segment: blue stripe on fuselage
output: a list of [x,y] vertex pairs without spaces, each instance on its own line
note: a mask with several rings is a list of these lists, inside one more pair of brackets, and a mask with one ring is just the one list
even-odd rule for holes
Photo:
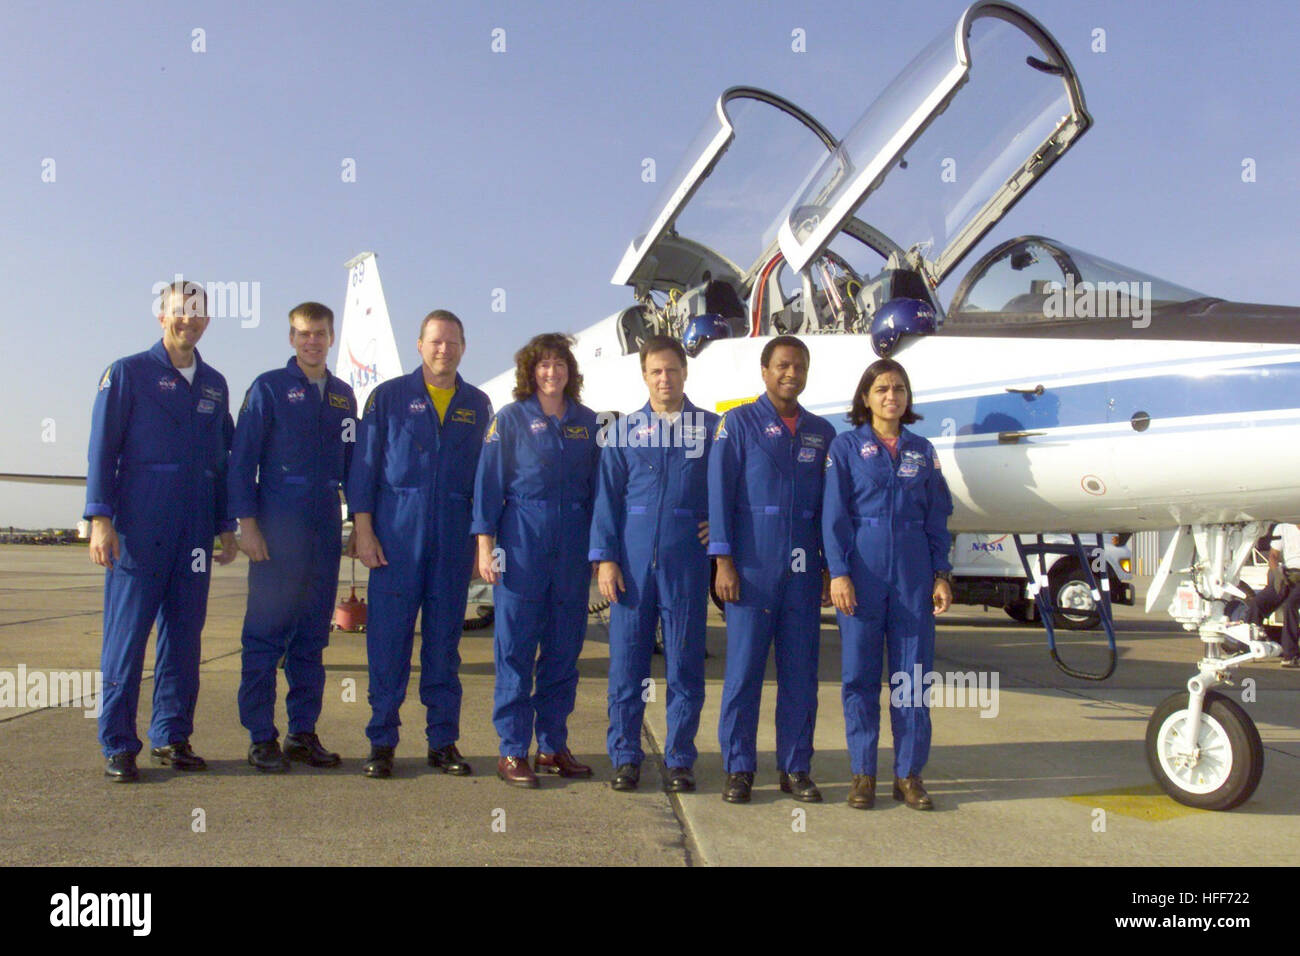
[[[1145,412],[1154,423],[1164,419],[1282,410],[1300,406],[1300,362],[1286,362],[1181,374],[1163,374],[1046,388],[1043,395],[998,392],[916,404],[924,418],[908,428],[930,439],[942,436],[970,436],[1010,431],[1044,431],[1055,428],[1090,426],[1118,423],[1128,426],[1134,413]],[[832,405],[813,410],[825,415],[841,431],[850,427],[839,412],[843,405]]]

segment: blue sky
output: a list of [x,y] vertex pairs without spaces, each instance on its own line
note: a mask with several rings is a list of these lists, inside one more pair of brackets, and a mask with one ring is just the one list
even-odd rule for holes
[[[150,309],[154,283],[180,273],[206,281],[260,283],[260,324],[214,319],[199,349],[228,379],[236,403],[253,377],[287,359],[285,314],[309,297],[342,311],[346,259],[364,249],[376,251],[400,352],[409,369],[418,318],[433,307],[451,307],[469,324],[465,377],[478,382],[500,371],[527,336],[549,329],[576,331],[632,301],[608,279],[659,187],[640,178],[645,157],[668,175],[720,90],[741,83],[768,88],[797,102],[840,136],[889,79],[965,6],[959,2],[550,2],[532,3],[236,4],[112,4],[8,3],[0,53],[0,265],[6,415],[0,421],[0,470],[84,474],[90,408],[101,371],[112,359],[146,348],[158,337]],[[1294,59],[1300,11],[1283,3],[1223,4],[1023,3],[1060,40],[1079,72],[1095,127],[985,242],[1036,231],[1211,294],[1244,301],[1299,304],[1300,130]],[[80,491],[0,485],[0,526],[70,526],[81,515]],[[506,311],[491,312],[493,289],[506,289]],[[1255,159],[1256,182],[1242,183],[1241,163]],[[1095,29],[1105,30],[1106,52],[1092,52]],[[791,49],[794,30],[805,31],[806,53]],[[355,160],[356,182],[343,182],[342,163]],[[505,52],[492,52],[496,29],[504,30]],[[202,29],[205,52],[193,52],[195,29]]]

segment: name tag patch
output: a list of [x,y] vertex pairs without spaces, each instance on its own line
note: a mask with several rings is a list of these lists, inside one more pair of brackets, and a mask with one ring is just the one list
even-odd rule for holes
[[799,449],[797,460],[805,463],[815,461],[818,449],[811,447],[804,447]]
[[899,468],[898,475],[901,478],[908,478],[915,477],[919,471],[919,465],[914,461],[908,460],[901,463]]
[[196,410],[199,413],[210,414],[215,411],[216,404],[212,399],[203,398],[197,403]]
[[476,413],[473,409],[463,408],[457,408],[452,411],[450,421],[454,423],[476,424]]
[[587,426],[570,425],[565,427],[564,437],[567,439],[588,440],[590,436]]

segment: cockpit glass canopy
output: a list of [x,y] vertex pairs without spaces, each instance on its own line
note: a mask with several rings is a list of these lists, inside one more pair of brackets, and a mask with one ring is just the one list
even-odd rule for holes
[[711,263],[743,275],[775,240],[776,229],[792,199],[792,187],[818,166],[835,141],[813,118],[781,98],[761,90],[739,87],[727,90],[716,101],[678,168],[666,179],[658,197],[631,242],[611,281],[616,284],[642,283],[659,288],[690,285],[700,280],[698,274]]
[[976,3],[965,12],[955,28],[945,29],[880,95],[814,175],[793,205],[780,231],[781,249],[793,268],[800,269],[823,250],[854,213],[903,248],[918,251],[932,285],[936,285],[1090,124],[1072,66],[1051,36],[1021,10],[1002,3]]
[[1141,309],[1158,309],[1165,306],[1206,298],[1204,294],[1042,236],[1024,236],[1002,243],[984,256],[961,282],[948,309],[948,324],[964,326],[1022,324],[1072,320],[1076,318],[1128,318]]

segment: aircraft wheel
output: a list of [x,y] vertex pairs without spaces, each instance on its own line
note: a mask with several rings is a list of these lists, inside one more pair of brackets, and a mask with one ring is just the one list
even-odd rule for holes
[[1084,573],[1071,561],[1068,566],[1062,567],[1063,562],[1053,569],[1049,577],[1049,584],[1052,589],[1053,604],[1056,610],[1056,622],[1060,627],[1070,630],[1084,630],[1096,628],[1100,623],[1100,613],[1092,596],[1092,591]]
[[1018,601],[1003,608],[1009,617],[1018,622],[1028,624],[1038,621],[1037,607],[1033,601]]
[[1210,810],[1229,810],[1241,804],[1253,794],[1262,776],[1264,759],[1262,743],[1256,727],[1244,709],[1234,700],[1211,690],[1205,696],[1196,747],[1198,758],[1193,765],[1183,754],[1188,743],[1182,733],[1187,719],[1188,693],[1181,692],[1171,695],[1158,706],[1149,721],[1146,736],[1146,753],[1149,767],[1158,784],[1176,801],[1188,806]]

